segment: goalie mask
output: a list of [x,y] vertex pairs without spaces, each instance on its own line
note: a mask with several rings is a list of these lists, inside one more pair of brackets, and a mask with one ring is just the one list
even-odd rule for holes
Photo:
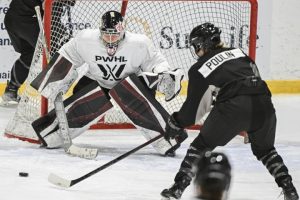
[[197,190],[197,197],[207,199],[218,199],[223,200],[227,199],[227,194],[230,186],[231,178],[231,166],[228,159],[225,154],[221,153],[213,152],[208,151],[199,161],[196,167],[197,169],[196,178],[195,176],[194,184]]
[[108,55],[112,56],[116,53],[119,43],[123,40],[124,36],[124,24],[122,14],[116,11],[108,11],[102,16],[100,28],[100,33],[101,33],[100,37],[106,47]]
[[217,45],[221,42],[220,38],[221,30],[217,27],[210,23],[205,23],[195,27],[191,32],[190,35],[190,49],[192,54],[195,59],[199,59],[200,56],[197,54],[201,48],[203,51],[208,51],[212,49],[215,49]]

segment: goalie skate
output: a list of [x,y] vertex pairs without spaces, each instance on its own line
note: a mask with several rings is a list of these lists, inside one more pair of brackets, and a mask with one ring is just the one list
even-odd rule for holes
[[16,107],[20,100],[20,98],[18,94],[18,87],[15,86],[11,84],[10,85],[8,81],[7,84],[7,86],[4,93],[0,99],[0,106],[9,107]]

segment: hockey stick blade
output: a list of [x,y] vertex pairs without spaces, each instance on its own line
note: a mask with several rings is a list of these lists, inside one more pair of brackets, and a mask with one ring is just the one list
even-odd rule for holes
[[71,181],[67,180],[56,175],[52,173],[50,173],[48,177],[48,181],[53,184],[61,187],[67,188],[71,186]]
[[80,182],[97,173],[118,162],[123,159],[139,150],[157,140],[164,136],[163,135],[159,135],[133,149],[129,151],[110,161],[103,165],[84,175],[76,179],[70,180],[65,179],[60,177],[56,175],[51,173],[48,178],[48,180],[49,182],[58,186],[67,188],[72,186]]
[[93,159],[97,157],[98,153],[98,149],[94,148],[88,148],[75,146],[73,143],[68,149],[66,152],[71,155],[76,156],[82,158],[89,159]]

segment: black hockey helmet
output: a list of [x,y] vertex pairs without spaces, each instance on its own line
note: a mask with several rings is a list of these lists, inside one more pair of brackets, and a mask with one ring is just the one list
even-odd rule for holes
[[120,12],[114,11],[109,11],[105,13],[104,13],[101,19],[100,29],[101,35],[100,37],[106,46],[107,50],[107,52],[110,56],[114,55],[118,47],[119,43],[123,40],[124,36],[125,29],[123,17]]
[[221,31],[218,27],[214,26],[214,24],[210,23],[206,23],[202,24],[193,28],[193,29],[190,34],[190,47],[192,55],[197,59],[200,57],[196,53],[201,49],[208,51],[215,48],[221,41],[220,37]]
[[227,157],[225,154],[217,152],[212,152],[208,151],[198,162],[196,167],[197,171],[196,172],[196,176],[194,180],[194,185],[200,189],[197,195],[199,198],[212,199],[226,199],[227,195],[227,191],[229,190],[231,179],[231,166]]

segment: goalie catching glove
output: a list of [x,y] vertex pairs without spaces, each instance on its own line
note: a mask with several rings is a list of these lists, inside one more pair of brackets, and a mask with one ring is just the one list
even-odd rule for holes
[[165,101],[169,101],[176,97],[179,93],[181,89],[181,81],[184,77],[183,70],[178,68],[177,69],[161,72],[157,74],[158,73],[144,72],[140,74],[143,78],[147,86],[152,90],[155,86],[157,90],[158,91],[165,95]]
[[175,119],[173,115],[171,115],[168,120],[166,124],[165,133],[164,137],[168,142],[170,139],[174,139],[178,142],[176,143],[180,143],[185,140],[188,136],[186,131],[181,127],[180,126]]
[[183,71],[182,69],[178,68],[176,69],[164,72],[158,74],[158,79],[157,90],[165,95],[165,101],[169,101],[176,97],[179,93],[181,89],[181,82],[184,76]]

